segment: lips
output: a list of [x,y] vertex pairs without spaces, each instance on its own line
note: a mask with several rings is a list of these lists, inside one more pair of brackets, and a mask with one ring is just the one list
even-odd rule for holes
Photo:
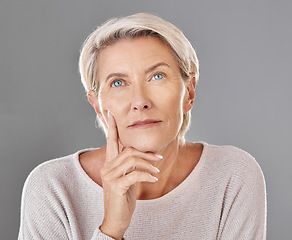
[[128,128],[131,128],[150,127],[158,124],[163,121],[158,120],[148,119],[147,119],[143,121],[136,121],[130,125],[129,124]]

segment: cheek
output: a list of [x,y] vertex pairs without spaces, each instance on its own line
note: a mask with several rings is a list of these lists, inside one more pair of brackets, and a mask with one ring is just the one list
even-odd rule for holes
[[184,105],[183,107],[184,97],[184,87],[182,86],[177,86],[177,89],[174,91],[173,92],[170,99],[169,100],[170,106],[169,110],[172,117],[173,117],[172,128],[177,130],[178,132],[183,122],[183,117],[184,109],[183,111]]
[[123,115],[125,116],[124,110],[127,104],[127,101],[116,97],[111,94],[104,92],[100,94],[99,101],[100,109],[107,123],[107,115],[109,110],[113,115],[116,121],[118,126],[119,126],[119,123],[120,119],[123,119]]
[[177,85],[172,86],[165,89],[158,95],[158,99],[157,101],[163,102],[163,106],[164,110],[165,112],[165,110],[179,117],[182,113],[183,105],[182,106],[183,100],[183,88],[182,86],[177,84]]

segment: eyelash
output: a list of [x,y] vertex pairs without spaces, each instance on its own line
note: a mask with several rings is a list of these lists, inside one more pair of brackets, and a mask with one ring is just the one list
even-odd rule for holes
[[[161,72],[156,72],[158,73],[154,73],[152,76],[151,80],[160,80],[166,77],[166,75],[165,74]],[[158,79],[154,79],[154,77],[157,75],[162,75],[162,78]]]
[[[118,79],[114,80],[113,80],[110,85],[110,87],[116,87],[114,88],[119,87],[125,85],[125,84],[124,80]],[[163,73],[159,72],[155,73],[154,73],[151,78],[150,80],[156,80],[154,81],[159,80],[160,80],[166,77],[167,76]],[[153,78],[157,75],[161,75],[162,77],[159,79],[155,79]],[[113,85],[117,82],[120,81],[121,81],[121,85],[117,86]]]
[[[115,79],[117,80],[113,80],[110,85],[112,87],[119,87],[124,85],[124,81],[120,79]],[[114,86],[114,83],[120,81],[123,83],[119,86]]]

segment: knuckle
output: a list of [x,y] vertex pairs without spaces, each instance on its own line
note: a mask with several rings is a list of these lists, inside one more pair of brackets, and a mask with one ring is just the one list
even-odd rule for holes
[[130,147],[126,149],[126,152],[129,157],[133,157],[134,155],[134,149],[131,147]]
[[134,179],[136,179],[140,176],[139,175],[138,171],[134,171],[132,175]]
[[128,162],[131,166],[135,165],[136,161],[136,158],[132,156],[128,158]]

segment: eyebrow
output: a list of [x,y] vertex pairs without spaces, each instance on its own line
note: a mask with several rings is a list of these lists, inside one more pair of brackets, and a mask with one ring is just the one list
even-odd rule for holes
[[145,72],[146,73],[148,73],[161,66],[165,66],[170,68],[170,67],[167,63],[163,62],[160,62],[148,68]]
[[[145,70],[145,73],[148,73],[161,66],[165,66],[170,68],[170,66],[166,63],[162,62],[158,62],[160,63],[154,64],[154,65],[150,67]],[[112,73],[107,76],[105,82],[107,82],[110,78],[117,77],[127,77],[128,75],[124,73],[116,72],[117,73]]]
[[116,72],[118,73],[112,73],[108,75],[105,81],[106,83],[110,78],[117,77],[127,77],[128,75],[127,74]]

